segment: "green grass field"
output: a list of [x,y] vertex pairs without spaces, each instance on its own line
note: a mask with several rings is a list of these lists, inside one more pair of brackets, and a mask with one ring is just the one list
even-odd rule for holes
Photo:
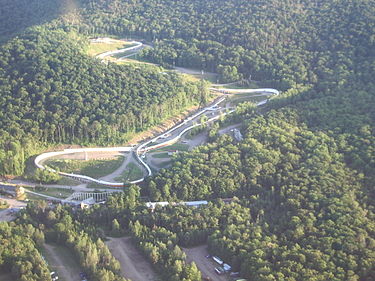
[[143,177],[143,172],[141,168],[139,167],[134,163],[129,163],[126,167],[125,171],[124,171],[120,177],[115,178],[115,181],[124,182],[132,181],[135,180],[139,179]]
[[135,45],[130,43],[117,42],[115,43],[90,43],[87,52],[87,54],[91,56],[95,56],[104,52],[116,50],[133,46]]
[[45,164],[52,168],[57,169],[63,172],[80,174],[92,177],[93,178],[99,178],[106,175],[110,174],[118,168],[119,168],[125,158],[123,156],[119,156],[115,159],[109,160],[79,160],[55,159],[47,160]]

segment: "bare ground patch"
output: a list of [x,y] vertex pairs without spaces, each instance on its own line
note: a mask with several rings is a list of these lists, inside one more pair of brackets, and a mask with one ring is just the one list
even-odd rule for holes
[[80,276],[80,269],[77,264],[76,260],[73,256],[69,251],[70,250],[64,247],[52,244],[45,243],[43,247],[45,251],[46,258],[49,263],[50,268],[54,271],[56,271],[60,278],[59,279],[66,281],[74,281],[79,280]]
[[213,262],[212,258],[207,258],[205,257],[209,254],[207,250],[207,245],[202,245],[197,247],[189,248],[183,248],[183,250],[186,254],[187,258],[187,262],[189,262],[189,263],[194,261],[198,268],[201,272],[202,274],[202,278],[211,278],[208,280],[223,281],[227,281],[230,279],[225,275],[219,275],[215,273],[214,268],[220,265]]
[[121,270],[122,276],[129,279],[133,281],[153,281],[158,280],[157,276],[151,265],[134,245],[130,237],[122,237],[120,238],[110,238],[106,243],[111,252],[116,259],[120,262],[121,266]]

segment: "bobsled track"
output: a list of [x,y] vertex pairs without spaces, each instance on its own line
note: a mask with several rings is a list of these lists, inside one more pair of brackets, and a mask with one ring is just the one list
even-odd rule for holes
[[[41,169],[45,169],[49,171],[55,172],[61,175],[85,182],[92,182],[110,187],[122,188],[125,184],[121,182],[110,182],[93,178],[88,176],[57,171],[47,166],[43,165],[43,161],[49,158],[56,156],[75,153],[100,152],[133,152],[138,162],[144,167],[147,172],[147,176],[152,176],[152,171],[148,164],[143,160],[142,156],[149,151],[170,145],[176,143],[185,133],[194,128],[217,120],[222,116],[229,114],[235,111],[235,109],[222,113],[220,110],[219,104],[225,100],[227,94],[250,94],[259,93],[254,96],[264,96],[268,98],[256,104],[258,106],[266,104],[269,96],[275,96],[279,95],[279,90],[269,88],[255,89],[222,89],[210,88],[211,91],[219,92],[224,95],[213,102],[213,103],[190,116],[172,128],[157,136],[149,140],[139,144],[135,147],[112,147],[106,148],[100,147],[90,148],[68,149],[61,151],[43,153],[35,158],[34,162],[37,167]],[[211,112],[215,116],[202,123],[195,123],[202,114],[207,112]],[[144,181],[145,177],[126,183],[127,184],[136,184]],[[162,139],[166,140],[154,145],[151,144]]]
[[[125,42],[133,45],[135,45],[130,47],[111,51],[108,51],[100,54],[95,57],[102,60],[106,57],[115,55],[123,53],[127,53],[131,51],[138,51],[144,48],[144,44],[142,42],[136,41],[132,41],[116,40],[109,38],[97,38],[99,39],[94,39],[90,41],[96,43],[106,42],[104,43],[117,42]],[[134,53],[131,53],[119,58],[120,61],[130,56],[134,55]]]

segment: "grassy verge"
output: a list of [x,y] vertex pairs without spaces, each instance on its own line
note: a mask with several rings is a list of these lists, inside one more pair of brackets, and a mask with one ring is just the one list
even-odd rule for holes
[[56,184],[60,185],[71,186],[76,186],[82,184],[82,182],[75,180],[74,179],[62,176],[61,178]]
[[26,194],[27,199],[31,201],[35,201],[48,200],[47,198],[33,194],[27,193]]
[[46,187],[41,190],[37,188],[38,189],[29,189],[32,191],[42,194],[54,197],[61,198],[65,198],[70,196],[74,191],[69,189],[59,188]]
[[53,168],[64,172],[80,174],[92,177],[93,178],[99,178],[112,173],[118,168],[119,168],[124,159],[124,156],[120,156],[115,159],[111,160],[71,160],[63,159],[65,160],[57,159],[53,159],[46,161],[46,165]]
[[256,82],[252,81],[251,83],[245,85],[239,84],[241,83],[236,83],[228,85],[225,85],[217,87],[217,88],[228,89],[247,89],[252,88],[250,89],[255,89],[260,87]]
[[111,51],[125,48],[129,47],[134,46],[134,44],[121,42],[117,42],[115,43],[90,43],[89,48],[88,46],[87,54],[91,56],[95,56],[102,53],[109,51]]
[[179,143],[175,143],[175,144],[168,146],[160,148],[161,149],[154,150],[154,152],[158,152],[171,151],[177,151],[175,150],[182,151],[187,151],[189,150],[189,146],[186,144]]
[[264,100],[268,98],[264,96],[262,97],[242,96],[240,97],[238,97],[234,98],[234,97],[230,99],[232,105],[238,105],[239,103],[246,102],[246,101],[256,103]]
[[160,169],[168,167],[170,164],[171,166],[172,161],[166,161],[162,162],[153,164],[158,167]]
[[119,177],[115,178],[115,181],[124,182],[132,181],[135,180],[139,179],[143,177],[143,171],[134,163],[129,163],[126,167],[125,171]]
[[167,152],[163,152],[163,153],[152,154],[152,157],[155,158],[170,158],[170,154],[169,156]]

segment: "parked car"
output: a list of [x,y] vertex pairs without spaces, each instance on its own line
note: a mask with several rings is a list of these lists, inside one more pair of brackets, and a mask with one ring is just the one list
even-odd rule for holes
[[53,281],[55,281],[59,279],[59,278],[56,272],[52,272],[50,273],[51,279]]
[[231,272],[230,275],[232,277],[239,277],[240,276],[240,272]]
[[218,275],[224,274],[225,272],[223,268],[221,267],[217,267],[216,266],[215,271]]
[[80,272],[80,275],[81,281],[87,281],[87,277],[85,273],[84,272]]
[[213,256],[212,259],[217,263],[220,265],[224,264],[223,263],[223,261],[218,257],[217,256]]

